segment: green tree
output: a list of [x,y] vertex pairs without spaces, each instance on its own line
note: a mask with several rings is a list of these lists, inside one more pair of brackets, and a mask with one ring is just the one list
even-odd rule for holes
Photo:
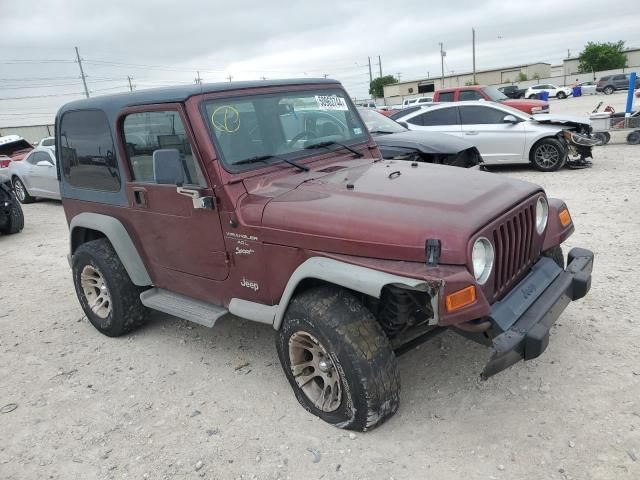
[[527,75],[523,72],[519,72],[517,79],[518,82],[526,81],[528,80]]
[[625,46],[623,41],[603,43],[588,42],[583,50],[578,57],[579,61],[579,71],[582,73],[594,71],[599,71],[617,69],[626,67],[627,60],[624,52]]
[[373,80],[370,84],[369,94],[376,98],[380,98],[384,97],[384,91],[383,86],[396,83],[399,81],[395,77],[391,75],[386,75],[388,76],[379,77]]

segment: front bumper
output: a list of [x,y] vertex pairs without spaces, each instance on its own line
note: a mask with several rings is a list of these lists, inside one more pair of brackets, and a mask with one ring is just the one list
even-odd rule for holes
[[564,271],[550,258],[542,257],[527,276],[504,298],[493,305],[489,317],[492,324],[492,330],[497,334],[493,340],[491,357],[481,374],[484,379],[488,378],[522,360],[528,360],[538,357],[547,348],[551,327],[570,302],[584,297],[590,289],[594,254],[587,249],[575,248],[568,253],[567,267]]

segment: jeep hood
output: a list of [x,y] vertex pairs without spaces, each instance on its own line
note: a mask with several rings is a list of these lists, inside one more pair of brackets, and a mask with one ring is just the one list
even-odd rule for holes
[[[394,260],[425,261],[425,240],[433,238],[441,240],[442,249],[440,262],[446,264],[466,264],[468,240],[493,219],[520,202],[541,190],[538,186],[496,174],[432,164],[419,164],[413,167],[410,162],[392,160],[367,163],[306,180],[267,201],[262,214],[262,241],[319,251]],[[248,203],[255,204],[251,199],[268,194],[272,189],[264,185],[254,191],[248,191]]]

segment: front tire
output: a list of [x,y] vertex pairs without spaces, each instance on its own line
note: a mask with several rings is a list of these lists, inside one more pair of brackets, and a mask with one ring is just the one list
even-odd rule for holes
[[564,99],[566,98],[566,94],[563,92],[558,92],[556,96],[558,100],[559,99]]
[[597,132],[592,134],[592,137],[600,141],[602,146],[609,142],[611,137],[609,133],[607,132]]
[[12,182],[14,191],[18,200],[23,204],[27,204],[35,202],[35,197],[32,197],[28,192],[22,181],[18,178],[14,177]]
[[604,88],[603,91],[606,95],[611,95],[615,90],[612,86],[608,86]]
[[627,143],[631,145],[635,145],[640,144],[640,131],[633,131],[628,134],[626,139]]
[[72,270],[75,289],[81,305],[88,319],[96,329],[105,335],[112,337],[123,335],[144,323],[147,317],[147,310],[140,301],[140,294],[142,289],[134,285],[119,258],[108,240],[103,238],[84,243],[77,248],[72,257]]
[[351,293],[345,289],[329,286],[323,286],[308,290],[295,297],[289,305],[281,328],[276,335],[277,352],[286,376],[300,404],[311,413],[334,426],[351,430],[364,431],[378,426],[395,413],[399,405],[400,380],[396,357],[386,336],[370,311]]
[[546,250],[547,251],[543,252],[543,256],[550,258],[555,261],[555,262],[560,268],[564,270],[565,266],[564,253],[563,255],[562,247],[559,245]]
[[545,138],[535,144],[530,153],[530,160],[535,169],[546,172],[556,171],[564,166],[567,158],[567,150],[561,142],[555,138]]

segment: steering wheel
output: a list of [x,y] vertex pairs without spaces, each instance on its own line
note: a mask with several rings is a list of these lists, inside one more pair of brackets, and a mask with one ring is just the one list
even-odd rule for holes
[[308,139],[318,138],[317,134],[313,132],[308,130],[304,130],[293,137],[287,144],[289,148],[293,146],[296,142],[304,138],[310,138]]

